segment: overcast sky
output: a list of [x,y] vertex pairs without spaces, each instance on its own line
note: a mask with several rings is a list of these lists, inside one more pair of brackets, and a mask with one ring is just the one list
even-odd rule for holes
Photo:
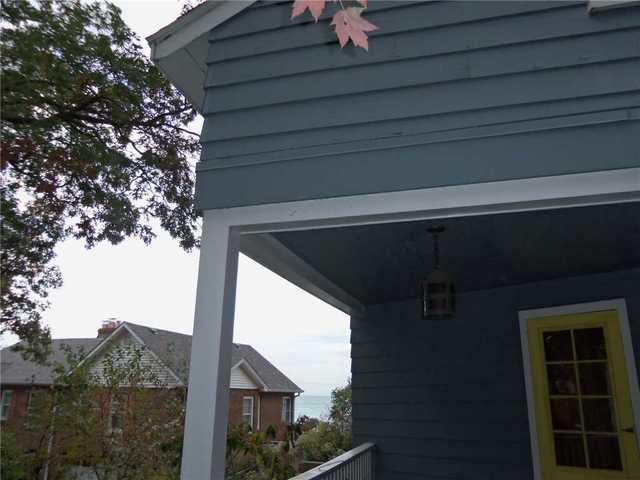
[[[167,235],[161,233],[149,247],[136,240],[128,240],[117,246],[102,244],[88,251],[80,241],[67,241],[59,247],[56,261],[63,274],[64,286],[51,295],[52,307],[45,314],[46,323],[50,326],[54,338],[93,337],[102,321],[109,317],[164,329],[191,334],[195,301],[198,252],[186,253]],[[346,315],[294,286],[246,257],[241,256],[239,266],[234,341],[251,344],[309,394],[328,394],[333,387],[345,384],[350,370],[349,345],[349,320]],[[114,1],[122,10],[125,21],[142,39],[175,19],[180,13],[183,2],[175,0]]]

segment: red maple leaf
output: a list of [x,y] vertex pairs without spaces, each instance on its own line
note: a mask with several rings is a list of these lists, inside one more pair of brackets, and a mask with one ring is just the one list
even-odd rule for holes
[[326,5],[326,0],[295,0],[292,9],[291,19],[295,18],[305,12],[307,7],[317,23],[320,16],[324,10]]
[[331,25],[335,27],[335,32],[342,48],[348,43],[350,38],[355,45],[359,46],[368,51],[368,38],[365,32],[375,31],[378,27],[362,18],[361,13],[362,9],[352,7],[345,10],[339,10],[333,17]]

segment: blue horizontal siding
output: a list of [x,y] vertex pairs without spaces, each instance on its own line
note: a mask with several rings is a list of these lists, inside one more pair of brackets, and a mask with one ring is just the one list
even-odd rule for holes
[[211,32],[204,108],[203,149],[197,176],[196,196],[198,208],[214,208],[389,191],[640,166],[638,152],[640,92],[640,8],[630,8],[589,16],[584,2],[373,2],[368,18],[382,26],[373,36],[370,53],[350,47],[340,50],[325,18],[316,24],[304,18],[290,22],[290,2],[258,3]]
[[[440,28],[450,25],[477,21],[502,16],[514,15],[545,10],[550,8],[559,9],[569,5],[565,2],[547,2],[543,1],[519,2],[483,1],[480,8],[472,2],[412,2],[394,1],[375,11],[371,11],[365,16],[368,20],[385,28],[370,34],[372,38],[418,30]],[[209,63],[247,56],[259,55],[269,52],[296,49],[318,44],[331,44],[335,47],[338,42],[330,26],[331,16],[325,12],[324,19],[316,23],[308,20],[306,24],[285,23],[282,28],[270,29],[222,40],[215,40],[215,30],[207,59]],[[279,6],[282,20],[290,17],[291,5],[284,3]],[[235,21],[238,29],[244,18],[239,16]],[[572,2],[582,8],[581,2]]]
[[351,324],[354,442],[374,441],[377,445],[378,476],[381,480],[435,478],[487,480],[533,479],[531,452],[518,315],[519,310],[618,298],[626,298],[636,359],[640,360],[640,271],[636,269],[549,281],[460,294],[458,298],[458,310],[453,320],[427,321],[421,319],[418,300],[368,306],[366,318],[352,318]]
[[[219,61],[208,70],[207,84],[213,86],[253,81],[269,78],[346,68],[354,68],[362,65],[392,62],[410,59],[458,53],[520,43],[524,44],[637,27],[637,20],[623,15],[608,16],[594,21],[585,21],[584,4],[559,10],[554,2],[553,7],[539,10],[536,4],[523,14],[515,16],[511,15],[486,18],[476,22],[449,25],[445,28],[437,28],[404,32],[400,34],[376,37],[374,45],[368,52],[360,49],[352,49],[347,54],[333,43],[287,50],[279,50],[269,53]],[[524,2],[511,2],[521,6]]]
[[525,122],[560,121],[582,115],[624,111],[628,108],[640,107],[640,90],[605,95],[571,98],[560,101],[550,101],[485,108],[460,112],[451,112],[439,115],[429,115],[352,125],[347,129],[339,127],[326,127],[311,131],[305,130],[268,135],[270,147],[265,151],[264,136],[246,137],[240,143],[233,139],[203,144],[203,159],[213,157],[213,161],[200,163],[203,169],[283,160],[311,155],[356,149],[362,145],[369,146],[374,142],[381,143],[389,141],[410,141],[417,136],[479,128],[495,128],[517,129]]
[[258,202],[263,203],[347,195],[361,194],[480,182],[565,174],[640,166],[640,151],[637,146],[640,135],[640,121],[624,121],[593,125],[585,127],[547,130],[531,134],[516,134],[404,147],[330,155],[320,158],[306,158],[286,163],[258,164],[240,167],[199,171],[196,180],[200,206],[212,208],[252,204]]
[[[275,105],[262,109],[226,111],[216,114],[203,130],[204,138],[225,138],[231,136],[269,135],[276,133],[340,126],[345,127],[355,124],[413,117],[427,114],[434,115],[462,111],[588,96],[640,90],[640,56],[628,60],[584,65],[548,70],[538,70],[524,74],[503,75],[488,78],[484,77],[388,90],[383,93],[373,91],[347,97],[337,96],[328,96],[316,99],[312,102],[296,102]],[[208,95],[204,105],[210,105],[214,100]]]
[[[640,27],[611,33],[542,41],[534,44],[516,44],[475,51],[449,54],[442,57],[423,57],[406,60],[365,65],[352,68],[335,69],[324,72],[322,81],[333,86],[330,90],[312,87],[318,72],[298,74],[293,82],[289,76],[235,84],[227,87],[219,87],[217,93],[211,84],[209,100],[205,107],[208,113],[214,113],[279,104],[313,100],[328,97],[341,101],[341,96],[424,85],[512,74],[526,74],[538,71],[636,58],[640,57],[638,41],[640,37]],[[363,81],[353,82],[353,77],[361,77]]]

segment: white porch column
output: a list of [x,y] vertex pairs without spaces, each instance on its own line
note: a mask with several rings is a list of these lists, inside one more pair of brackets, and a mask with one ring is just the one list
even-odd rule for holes
[[225,223],[218,220],[214,211],[204,213],[199,265],[196,303],[191,355],[186,417],[181,472],[181,480],[224,480],[226,439],[228,419],[229,387],[236,283],[238,259],[238,236]]

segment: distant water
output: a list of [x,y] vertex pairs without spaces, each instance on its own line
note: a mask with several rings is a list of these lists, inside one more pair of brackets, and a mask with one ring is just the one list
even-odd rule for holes
[[296,398],[295,405],[295,417],[297,418],[304,415],[314,418],[326,419],[328,417],[331,400],[330,396],[311,395],[303,394],[300,397]]

